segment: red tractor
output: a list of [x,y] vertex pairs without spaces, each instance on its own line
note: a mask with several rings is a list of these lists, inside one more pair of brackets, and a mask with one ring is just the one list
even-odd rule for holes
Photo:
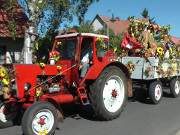
[[[23,64],[3,65],[6,69],[9,75],[9,82],[6,87],[2,84],[3,74],[1,77],[1,90],[5,87],[10,90],[8,91],[9,97],[4,98],[1,94],[0,101],[0,128],[6,127],[11,125],[19,118],[17,117],[23,110],[22,125],[22,130],[25,135],[49,134],[48,135],[54,134],[58,122],[62,117],[62,110],[58,109],[62,104],[73,103],[80,103],[83,105],[91,105],[97,118],[103,120],[111,120],[119,116],[125,105],[128,97],[132,95],[130,76],[127,68],[122,63],[118,61],[118,58],[109,44],[107,36],[88,33],[72,33],[58,36],[56,37],[51,54],[53,59],[50,59],[50,64],[33,64],[27,65]],[[52,61],[55,59],[55,62]]]

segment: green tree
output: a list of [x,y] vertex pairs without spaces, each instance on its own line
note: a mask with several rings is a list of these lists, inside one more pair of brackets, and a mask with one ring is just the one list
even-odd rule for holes
[[149,13],[148,9],[145,8],[142,12],[141,14],[143,18],[144,18],[148,19],[149,17]]
[[80,23],[84,22],[84,18],[85,14],[88,10],[88,7],[93,3],[100,0],[7,0],[5,1],[4,2],[4,10],[6,10],[12,17],[14,12],[12,9],[16,9],[15,6],[17,5],[17,1],[18,1],[21,6],[26,13],[29,19],[29,25],[34,27],[39,33],[46,33],[50,28],[52,32],[58,30],[62,23],[69,22],[71,22],[72,21],[74,17],[78,17],[78,19]]
[[74,27],[77,31],[77,32],[81,33],[85,32],[83,33],[93,33],[94,32],[93,27],[90,22],[91,21],[87,21],[83,23],[82,22],[80,26],[76,26]]
[[80,26],[83,22],[84,24],[84,19],[86,12],[87,12],[90,5],[95,2],[98,2],[100,0],[74,0],[75,8],[76,8],[75,13],[78,18],[79,24]]
[[[122,51],[121,44],[123,36],[123,33],[119,33],[118,35],[115,35],[113,31],[110,29],[109,30],[109,42],[111,47],[115,50],[118,55],[120,55]],[[107,29],[105,28],[100,30],[99,30],[94,33],[106,35],[107,33]]]
[[142,12],[141,14],[143,18],[148,19],[150,23],[155,24],[156,24],[155,19],[155,17],[150,17],[148,9],[145,8]]
[[[3,0],[4,4],[0,5],[0,10],[4,11],[4,12],[6,15],[8,19],[7,25],[7,29],[8,28],[13,39],[17,38],[16,37],[16,28],[17,30],[16,25],[16,20],[18,20],[18,16],[16,15],[17,11],[16,13],[17,6],[17,2],[13,1],[14,0],[10,0],[8,1],[4,1]],[[5,21],[7,21],[6,19]]]

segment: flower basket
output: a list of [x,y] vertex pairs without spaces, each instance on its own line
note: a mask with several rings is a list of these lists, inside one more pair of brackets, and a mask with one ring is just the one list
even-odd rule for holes
[[50,65],[55,65],[55,64],[60,58],[60,53],[57,51],[52,51],[51,53],[50,51],[49,58]]
[[50,58],[49,61],[50,61],[50,65],[55,65],[56,61],[54,58]]

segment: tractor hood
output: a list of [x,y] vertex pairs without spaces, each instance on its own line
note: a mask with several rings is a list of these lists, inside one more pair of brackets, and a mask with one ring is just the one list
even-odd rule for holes
[[[72,65],[72,62],[68,60],[62,60],[55,65],[37,64],[14,64],[8,65],[8,69],[10,69],[9,71],[13,71],[14,79],[16,83],[16,95],[19,99],[24,97],[24,87],[26,83],[30,83],[31,85],[31,90],[33,93],[33,90],[36,86],[37,77],[40,76],[54,76],[61,75],[64,77],[68,84],[72,83],[71,82],[71,78],[72,70],[75,66],[76,65]],[[12,74],[8,75],[11,76],[12,76]],[[11,72],[7,72],[9,73]],[[5,67],[6,69],[6,66]]]

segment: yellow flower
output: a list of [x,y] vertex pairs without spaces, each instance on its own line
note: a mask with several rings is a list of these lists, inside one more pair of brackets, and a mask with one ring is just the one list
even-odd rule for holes
[[43,94],[42,89],[42,87],[37,87],[35,90],[35,96],[38,97],[42,95]]
[[63,68],[61,66],[57,66],[57,69],[60,70]]
[[97,41],[99,42],[103,42],[103,39],[99,37],[97,37]]
[[38,135],[47,135],[48,134],[48,130],[46,129],[43,131],[39,131]]
[[45,66],[45,63],[41,63],[39,64],[42,69],[45,68],[46,64]]
[[157,50],[158,55],[162,56],[164,53],[164,49],[162,47],[158,47]]
[[39,88],[37,89],[36,90],[36,97],[37,97],[41,96],[42,92],[41,94],[41,89]]
[[169,48],[169,49],[170,54],[174,53],[173,52],[172,48]]
[[2,81],[3,84],[7,86],[10,84],[8,83],[10,83],[8,79],[3,78]]
[[173,71],[177,71],[177,63],[172,63],[172,69]]
[[0,77],[2,77],[2,78],[6,76],[7,74],[7,72],[5,68],[4,67],[0,67]]
[[117,47],[114,47],[113,50],[115,53],[117,51]]
[[5,67],[0,66],[0,75],[1,81],[3,85],[8,86],[10,84],[8,72]]
[[62,67],[61,66],[57,66],[57,70],[60,74]]

